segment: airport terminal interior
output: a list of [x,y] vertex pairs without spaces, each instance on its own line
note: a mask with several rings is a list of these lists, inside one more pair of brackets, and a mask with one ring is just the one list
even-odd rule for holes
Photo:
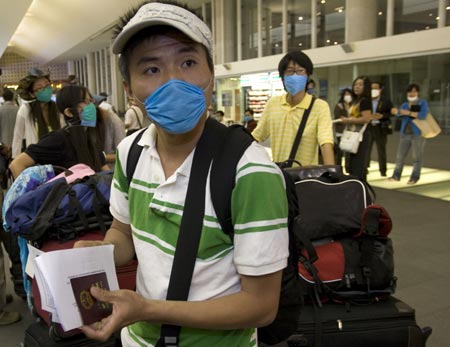
[[[203,17],[213,33],[215,85],[212,110],[222,110],[230,123],[243,123],[245,109],[253,109],[256,121],[260,119],[264,106],[270,97],[284,93],[283,85],[277,70],[278,62],[288,51],[303,50],[314,63],[313,79],[316,83],[314,93],[329,104],[332,112],[342,90],[349,87],[357,76],[365,75],[383,84],[383,94],[397,106],[406,100],[406,88],[411,82],[420,85],[420,96],[426,100],[442,131],[437,137],[426,140],[422,176],[415,185],[407,185],[412,159],[409,154],[400,182],[387,180],[393,171],[400,135],[397,128],[388,138],[387,151],[388,166],[387,178],[379,174],[376,148],[372,150],[368,178],[377,195],[376,202],[386,207],[392,217],[395,264],[395,274],[398,278],[396,296],[415,308],[418,324],[422,327],[429,326],[434,330],[426,345],[430,347],[449,347],[450,303],[448,296],[450,284],[450,38],[450,0],[184,0],[187,4]],[[126,110],[126,96],[123,88],[116,55],[112,54],[110,47],[114,28],[120,16],[141,0],[21,0],[2,4],[0,15],[0,88],[16,89],[19,81],[30,68],[36,67],[49,73],[55,92],[74,79],[96,95],[105,92],[121,118]],[[5,308],[21,312],[22,321],[9,326],[0,326],[0,347],[16,347],[22,344],[25,328],[35,320],[22,299],[14,294],[14,301]],[[8,293],[13,293],[12,284],[8,278]],[[270,153],[270,141],[266,147]]]

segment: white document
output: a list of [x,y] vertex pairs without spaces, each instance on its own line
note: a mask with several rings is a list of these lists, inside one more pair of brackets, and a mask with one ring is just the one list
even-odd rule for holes
[[113,244],[93,247],[77,248],[47,252],[35,258],[35,273],[37,282],[41,295],[42,303],[42,307],[52,313],[61,324],[65,331],[81,327],[83,325],[81,317],[72,289],[70,279],[74,277],[103,272],[105,272],[110,290],[118,290],[119,288],[115,268],[113,253]]
[[25,268],[25,272],[32,278],[34,277],[35,270],[34,265],[34,259],[38,256],[46,252],[40,250],[28,243],[27,245],[28,247],[29,254],[27,259],[27,263]]

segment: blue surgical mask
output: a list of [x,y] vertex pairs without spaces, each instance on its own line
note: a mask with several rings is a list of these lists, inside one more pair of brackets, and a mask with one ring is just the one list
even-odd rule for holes
[[149,118],[156,124],[169,133],[178,134],[183,134],[192,130],[197,124],[199,120],[204,113],[207,107],[203,89],[194,85],[180,80],[172,79],[161,86],[146,98],[144,104]]
[[295,75],[285,76],[284,79],[284,84],[289,94],[294,95],[304,90],[306,86],[308,79],[307,75],[301,75],[293,74]]
[[246,123],[250,121],[252,119],[251,116],[246,116],[245,115],[244,120]]
[[51,86],[48,86],[40,90],[36,93],[36,99],[41,102],[45,102],[44,103],[50,102],[53,92]]
[[81,126],[91,127],[95,127],[96,125],[97,117],[97,113],[95,105],[92,103],[90,103],[83,107],[81,114]]

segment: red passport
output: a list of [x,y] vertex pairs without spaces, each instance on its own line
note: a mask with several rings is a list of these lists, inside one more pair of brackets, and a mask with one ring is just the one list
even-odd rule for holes
[[72,288],[82,319],[84,325],[88,325],[98,321],[108,316],[112,313],[112,306],[108,303],[99,301],[90,294],[90,287],[95,286],[104,289],[109,290],[106,274],[105,272],[98,273],[72,278],[70,279]]

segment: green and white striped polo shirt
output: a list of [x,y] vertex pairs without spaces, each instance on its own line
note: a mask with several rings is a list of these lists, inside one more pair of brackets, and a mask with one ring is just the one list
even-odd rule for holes
[[[263,147],[254,143],[246,151],[238,164],[235,187],[232,194],[232,214],[235,231],[234,242],[221,229],[212,205],[209,188],[206,192],[204,224],[189,296],[190,301],[208,300],[238,292],[240,288],[240,274],[254,276],[273,273],[286,267],[288,257],[287,202],[282,175],[277,166],[272,163]],[[173,175],[166,180],[155,145],[155,129],[153,125],[143,134],[139,144],[144,146],[129,189],[125,174],[128,151],[135,135],[125,138],[118,147],[113,185],[111,192],[111,214],[122,223],[131,224],[133,240],[139,263],[137,279],[137,292],[147,298],[162,300],[166,297],[176,243],[181,220],[194,150]],[[213,346],[256,346],[255,329],[230,330],[206,330],[183,327],[180,336],[180,346],[208,347]],[[160,325],[138,322],[121,331],[124,346],[153,346],[160,334]]]

